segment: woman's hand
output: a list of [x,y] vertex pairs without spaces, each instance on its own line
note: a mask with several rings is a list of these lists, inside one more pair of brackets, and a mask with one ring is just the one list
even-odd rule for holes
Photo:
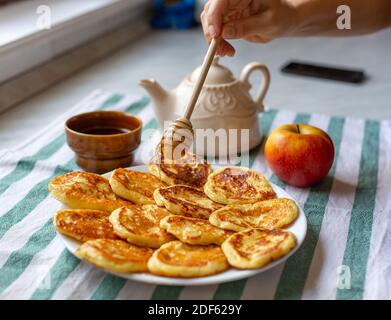
[[221,35],[223,39],[216,53],[222,56],[227,55],[232,57],[235,53],[235,48],[225,39],[244,39],[253,42],[258,42],[265,43],[275,38],[288,35],[295,28],[296,18],[295,8],[291,5],[289,1],[279,0],[209,0],[205,6],[204,10],[201,15],[202,24],[205,36],[208,42],[213,38]]
[[[391,26],[391,0],[262,0],[209,0],[206,5],[201,15],[203,29],[206,39],[210,42],[212,38],[220,36],[224,39],[218,49],[217,54],[231,56],[235,55],[235,49],[226,39],[243,39],[253,42],[265,43],[279,37],[294,36],[349,36],[367,34]],[[351,9],[351,29],[339,29],[336,24],[339,15],[337,8],[342,5]]]

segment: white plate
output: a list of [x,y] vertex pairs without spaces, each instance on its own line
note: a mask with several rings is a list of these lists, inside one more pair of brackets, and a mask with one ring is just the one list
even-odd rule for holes
[[[209,285],[232,281],[250,277],[270,269],[280,264],[296,252],[301,245],[305,238],[307,227],[307,223],[305,215],[302,209],[299,206],[299,214],[297,220],[287,229],[296,235],[297,241],[297,246],[287,255],[265,266],[265,267],[253,270],[240,270],[232,268],[222,273],[205,277],[185,279],[186,278],[172,278],[154,275],[147,273],[126,274],[116,273],[112,273],[118,276],[129,280],[147,283],[157,285],[188,286]],[[68,250],[73,254],[80,245],[77,241],[75,241],[68,237],[58,233]],[[294,200],[288,193],[273,183],[272,186],[278,197],[288,198]],[[147,166],[135,166],[130,168],[131,169],[143,172],[147,171]],[[109,177],[111,173],[108,173],[103,176]]]

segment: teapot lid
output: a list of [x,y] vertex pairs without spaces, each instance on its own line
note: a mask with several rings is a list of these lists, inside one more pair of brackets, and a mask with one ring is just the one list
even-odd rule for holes
[[[217,57],[218,56],[214,57],[213,62],[210,68],[206,79],[205,82],[206,85],[213,85],[224,84],[232,82],[236,80],[233,75],[231,71],[227,68],[218,63],[219,62],[219,58]],[[190,77],[190,81],[194,83],[196,82],[199,77],[201,70],[201,66],[198,66],[193,72]]]

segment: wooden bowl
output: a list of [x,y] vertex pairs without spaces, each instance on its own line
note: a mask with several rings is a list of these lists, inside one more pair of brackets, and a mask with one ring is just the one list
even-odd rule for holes
[[108,172],[120,167],[126,167],[132,165],[134,158],[134,152],[141,142],[142,122],[138,117],[123,112],[111,111],[98,111],[80,114],[72,117],[66,121],[65,128],[68,146],[75,152],[75,160],[79,167],[89,172],[102,173]]

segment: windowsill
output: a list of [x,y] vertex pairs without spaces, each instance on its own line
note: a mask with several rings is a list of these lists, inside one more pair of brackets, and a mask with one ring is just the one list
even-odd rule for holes
[[[68,50],[114,29],[137,15],[139,9],[145,9],[151,5],[151,1],[141,0],[95,0],[85,1],[32,0],[19,2],[2,7],[0,11],[0,83],[16,76],[63,53]],[[39,16],[36,11],[40,5],[48,5],[51,10],[52,24],[50,29],[46,30],[37,29],[36,22]]]

